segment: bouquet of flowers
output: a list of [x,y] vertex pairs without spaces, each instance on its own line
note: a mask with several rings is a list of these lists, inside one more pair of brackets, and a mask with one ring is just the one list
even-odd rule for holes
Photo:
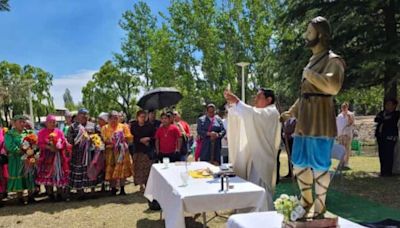
[[26,136],[25,136],[22,141],[22,148],[29,156],[33,155],[33,152],[37,147],[38,140],[36,135],[34,134],[30,134]]
[[301,207],[300,202],[296,196],[289,196],[285,194],[281,194],[279,198],[274,201],[274,204],[276,211],[284,216],[284,221],[286,222],[291,221],[295,221],[303,217],[306,212],[302,206]]
[[104,168],[104,156],[102,152],[103,152],[105,148],[105,144],[103,142],[101,138],[98,134],[92,134],[91,136],[90,134],[91,144],[91,149],[94,150],[94,154],[93,159],[92,159],[88,168],[88,176],[91,181],[96,180],[99,174]]
[[46,140],[46,144],[54,146],[57,150],[65,150],[66,153],[71,153],[72,149],[72,147],[67,141],[62,139],[62,138],[58,136],[56,132],[51,132]]
[[118,155],[117,163],[121,163],[123,161],[125,153],[128,151],[128,145],[123,132],[122,131],[118,131],[114,133],[112,139],[113,146],[113,150],[116,155]]
[[24,153],[22,157],[21,158],[24,162],[24,169],[26,173],[33,173],[35,168],[35,164],[37,163],[39,156],[38,158],[38,153],[36,153],[38,140],[36,135],[32,133],[24,137],[22,141],[22,147],[21,145],[22,150]]
[[104,150],[105,148],[105,146],[101,138],[98,134],[94,134],[90,135],[90,138],[95,151],[98,150]]
[[48,144],[51,145],[55,146],[56,149],[60,150],[64,148],[64,144],[61,138],[59,138],[55,132],[53,132],[49,134],[47,141]]

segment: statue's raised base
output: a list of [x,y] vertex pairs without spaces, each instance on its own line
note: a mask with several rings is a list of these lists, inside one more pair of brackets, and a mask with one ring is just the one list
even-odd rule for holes
[[327,212],[324,214],[324,218],[318,219],[291,222],[291,221],[282,223],[282,228],[334,228],[339,227],[338,224],[338,217],[331,213]]

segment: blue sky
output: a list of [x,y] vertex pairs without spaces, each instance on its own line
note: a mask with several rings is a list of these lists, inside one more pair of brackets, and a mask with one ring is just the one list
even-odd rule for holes
[[[81,99],[81,88],[90,79],[92,74],[107,60],[112,59],[112,53],[120,51],[121,40],[124,36],[124,31],[117,25],[124,11],[133,9],[133,4],[138,0],[10,0],[11,12],[0,12],[0,61],[4,60],[22,65],[28,64],[42,68],[54,75],[52,93],[57,107],[63,106],[62,95],[66,88],[70,88],[75,102]],[[166,13],[170,3],[166,0],[145,0],[156,16],[159,11]]]

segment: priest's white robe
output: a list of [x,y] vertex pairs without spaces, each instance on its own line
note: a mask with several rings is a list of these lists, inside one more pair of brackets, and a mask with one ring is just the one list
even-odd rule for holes
[[248,105],[240,101],[232,106],[228,111],[228,136],[229,162],[233,164],[233,168],[237,175],[253,183],[265,188],[267,204],[265,209],[270,210],[274,210],[273,203],[273,196],[276,179],[276,167],[277,153],[279,148],[281,137],[281,125],[279,121],[280,115],[274,104],[268,106],[264,108],[256,108]]

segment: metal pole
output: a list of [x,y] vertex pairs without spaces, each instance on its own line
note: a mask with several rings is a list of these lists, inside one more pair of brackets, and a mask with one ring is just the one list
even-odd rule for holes
[[245,74],[245,67],[249,65],[251,63],[245,62],[238,62],[240,63],[236,63],[236,65],[241,67],[242,69],[242,97],[241,97],[243,102],[245,103],[245,80],[244,76],[245,78],[244,72]]
[[28,88],[29,94],[29,109],[30,113],[31,121],[34,122],[33,111],[32,98],[31,87],[29,84]]
[[203,224],[203,228],[206,228],[207,227],[206,223],[207,225],[206,214],[205,212],[202,212]]
[[245,81],[244,76],[244,67],[246,66],[242,66],[242,100],[244,104],[245,102],[245,83],[244,79]]

